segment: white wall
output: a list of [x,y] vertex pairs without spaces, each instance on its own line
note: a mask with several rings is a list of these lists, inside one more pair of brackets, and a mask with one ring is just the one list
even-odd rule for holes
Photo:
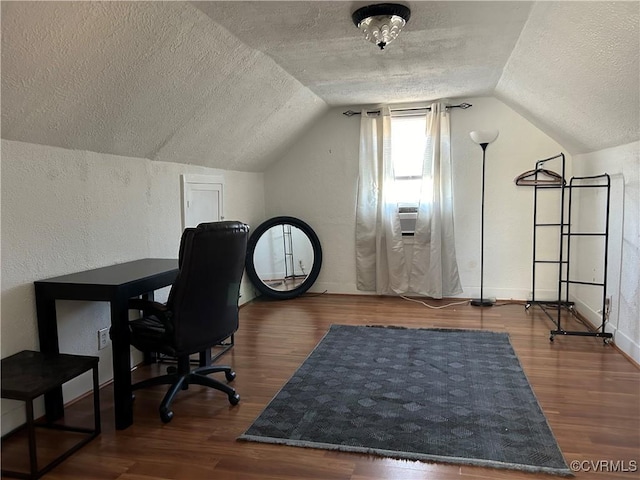
[[310,292],[320,292],[327,290],[333,293],[358,293],[355,287],[355,260],[354,245],[355,205],[358,171],[359,117],[348,118],[340,113],[346,109],[331,109],[289,150],[285,156],[265,173],[265,188],[266,212],[268,217],[283,215],[297,217],[309,224],[318,235],[323,251],[323,262],[319,277]]
[[[485,297],[526,299],[531,289],[532,229],[533,193],[531,187],[517,187],[512,180],[519,174],[534,167],[536,160],[553,156],[563,151],[561,146],[497,99],[484,97],[455,100],[469,102],[474,106],[466,110],[454,109],[451,113],[456,242],[458,263],[465,297],[479,296],[480,223],[482,150],[469,137],[469,131],[496,128],[501,132],[498,139],[487,148],[485,219]],[[268,216],[289,215],[298,217],[307,222],[316,230],[323,248],[323,267],[317,282],[311,290],[316,292],[357,293],[355,274],[355,209],[358,167],[359,116],[348,118],[341,113],[348,108],[331,109],[275,166],[265,173],[265,195]],[[556,275],[543,275],[541,295],[555,291]],[[558,242],[556,237],[543,240],[542,248],[554,248]],[[548,200],[542,207],[554,208],[555,202]]]
[[[160,162],[2,140],[1,149],[2,197],[1,253],[2,267],[1,326],[1,354],[3,358],[24,349],[38,349],[37,329],[33,281],[92,268],[148,257],[176,258],[181,234],[181,206],[180,175],[184,173],[223,175],[225,180],[225,217],[230,220],[241,220],[254,227],[264,219],[263,175]],[[62,301],[57,303],[61,352],[100,356],[100,382],[112,379],[111,349],[97,350],[97,330],[111,325],[107,303]],[[23,403],[2,400],[2,433],[6,432],[23,422]],[[91,389],[90,377],[86,375],[81,380],[65,384],[65,402]],[[245,279],[241,290],[243,303],[253,298],[253,290]],[[167,294],[165,288],[159,298]]]
[[[607,296],[611,298],[611,311],[606,330],[613,333],[616,345],[640,364],[640,169],[639,142],[624,145],[574,157],[573,168],[575,176],[588,176],[608,173],[611,177],[611,199],[609,229],[609,257],[607,277]],[[602,260],[604,251],[602,239],[577,239],[575,253],[576,279],[588,281],[603,281]],[[588,232],[604,226],[603,191],[589,190],[582,193],[583,201],[578,206],[578,219],[575,231]],[[596,326],[601,324],[602,292],[600,288],[576,286],[571,292],[577,308]]]

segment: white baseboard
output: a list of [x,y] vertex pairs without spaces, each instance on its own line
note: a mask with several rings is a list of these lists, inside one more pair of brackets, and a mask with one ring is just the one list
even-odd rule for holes
[[[515,288],[484,288],[484,298],[496,298],[498,301],[503,300],[521,300],[519,301],[531,300],[531,292],[529,289]],[[539,289],[535,292],[535,301],[557,301],[557,293],[551,289],[547,290]],[[465,291],[463,296],[473,298],[479,297],[479,290],[475,290]]]
[[[325,291],[334,294],[375,295],[375,292],[366,292],[358,290],[353,284],[349,283],[325,282],[316,282],[312,287],[311,291],[316,293]],[[513,300],[524,301],[530,299],[530,290],[519,288],[508,289],[506,288],[488,288],[483,291],[486,298],[491,298],[495,297],[498,300]],[[557,294],[553,289],[547,290],[536,290],[536,300],[541,301],[553,301],[557,300]],[[459,298],[475,298],[479,297],[479,288],[467,288],[462,294],[455,296]]]
[[637,364],[640,365],[640,345],[634,341],[621,331],[612,328],[613,334],[613,341],[618,349],[619,349],[623,352],[631,359]]
[[[606,332],[612,333],[612,343],[636,363],[640,365],[640,345],[623,332],[617,329],[615,325],[611,322],[607,322],[605,329]],[[583,318],[595,329],[600,327],[602,320],[601,314],[590,307],[585,303],[579,299],[573,298],[575,304],[575,308],[582,318]]]

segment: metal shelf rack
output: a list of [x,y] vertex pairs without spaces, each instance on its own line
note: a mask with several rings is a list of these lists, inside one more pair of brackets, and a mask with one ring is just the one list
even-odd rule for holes
[[[607,304],[607,280],[609,226],[611,177],[606,173],[592,176],[572,177],[566,182],[565,156],[561,153],[553,157],[537,161],[532,175],[534,191],[532,277],[532,298],[524,305],[527,310],[533,305],[538,305],[547,316],[555,325],[555,329],[550,331],[550,342],[556,335],[577,336],[590,336],[602,338],[605,343],[612,337],[611,333],[605,331],[608,313]],[[601,324],[595,330],[591,328],[587,331],[565,330],[562,325],[562,310],[567,309],[577,317],[574,303],[570,301],[570,285],[588,285],[602,288]],[[600,237],[604,240],[603,253],[603,278],[598,281],[586,281],[575,279],[571,276],[571,257],[573,243],[580,237]],[[606,198],[604,223],[602,230],[585,232],[572,230],[572,224],[576,202],[574,194],[580,189],[604,189]],[[537,270],[544,265],[557,265],[557,299],[551,301],[536,299],[536,284]],[[539,203],[544,190],[551,189],[559,191],[558,222],[549,222],[541,220]],[[558,232],[558,258],[540,257],[537,242],[540,234],[539,230],[545,228],[555,228]],[[535,183],[539,173],[546,171],[546,164],[553,162],[560,165],[562,181],[555,183]]]

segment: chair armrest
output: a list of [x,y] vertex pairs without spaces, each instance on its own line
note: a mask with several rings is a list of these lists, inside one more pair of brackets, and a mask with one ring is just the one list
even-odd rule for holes
[[173,332],[173,325],[171,319],[172,313],[165,304],[149,300],[138,298],[134,298],[129,300],[128,308],[131,310],[141,310],[142,312],[143,318],[154,318],[163,325],[167,332]]

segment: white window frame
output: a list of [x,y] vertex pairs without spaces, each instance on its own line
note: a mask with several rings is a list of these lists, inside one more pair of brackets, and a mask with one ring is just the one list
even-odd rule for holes
[[[403,237],[413,237],[415,233],[415,227],[417,219],[418,205],[419,199],[415,202],[398,202],[399,218]],[[394,180],[397,181],[422,179],[422,175],[398,176],[394,176]],[[393,123],[393,117],[406,117],[410,116],[415,117],[426,117],[425,113],[395,114],[395,116],[392,110],[392,125]],[[392,137],[393,139],[393,126],[391,132]]]

